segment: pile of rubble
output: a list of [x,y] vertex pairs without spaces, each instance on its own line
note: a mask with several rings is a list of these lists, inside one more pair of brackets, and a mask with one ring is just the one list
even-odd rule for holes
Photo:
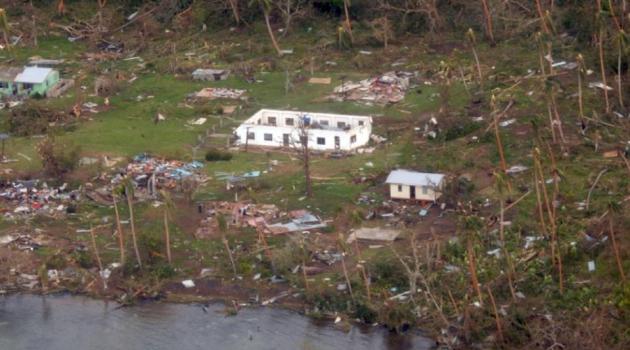
[[399,102],[403,100],[406,92],[410,87],[410,79],[416,75],[414,73],[401,71],[391,71],[384,74],[357,82],[348,81],[334,88],[334,92],[329,98],[336,101],[343,101],[347,100],[368,103],[386,104]]
[[67,212],[80,197],[79,190],[68,191],[67,184],[57,187],[49,187],[46,183],[40,184],[39,180],[30,180],[28,181],[17,181],[3,186],[0,190],[0,197],[7,206],[3,206],[2,210],[5,216],[41,214],[56,216]]
[[133,161],[122,168],[111,177],[108,185],[87,194],[90,199],[100,202],[100,201],[111,202],[111,198],[112,188],[122,183],[125,178],[129,176],[132,180],[136,189],[135,196],[142,200],[157,196],[158,189],[175,189],[182,180],[189,180],[199,183],[203,183],[209,180],[207,176],[198,171],[204,167],[202,163],[197,161],[189,162],[185,162],[174,160],[167,160],[159,158],[155,158],[146,154],[142,154],[134,157]]
[[328,226],[319,217],[305,210],[298,210],[287,212],[281,212],[275,204],[259,204],[228,202],[208,202],[200,206],[199,211],[203,213],[205,216],[195,234],[196,238],[207,238],[213,235],[218,229],[218,216],[220,215],[224,217],[228,225],[235,227],[253,227],[261,230],[266,234],[281,234],[306,231],[322,228]]
[[46,242],[42,235],[38,235],[34,237],[29,234],[13,233],[0,236],[0,247],[7,246],[16,248],[22,251],[32,251],[40,248],[46,245]]
[[222,88],[218,88],[208,87],[202,89],[190,96],[196,98],[219,99],[242,99],[246,91],[240,89]]

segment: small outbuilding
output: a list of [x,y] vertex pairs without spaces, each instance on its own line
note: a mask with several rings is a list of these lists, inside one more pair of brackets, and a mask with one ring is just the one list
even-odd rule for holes
[[9,67],[7,68],[0,68],[0,97],[12,96],[17,94],[18,88],[14,81],[15,81],[16,76],[23,71],[19,68]]
[[201,69],[197,69],[192,73],[193,79],[197,80],[216,81],[225,80],[229,77],[230,71],[223,69],[203,69],[199,68]]
[[445,175],[436,173],[427,173],[405,170],[393,170],[389,175],[385,183],[390,185],[390,197],[393,199],[406,199],[433,202],[437,201],[441,197],[444,184]]
[[46,96],[49,90],[59,82],[59,72],[51,68],[35,67],[25,67],[23,71],[15,77],[15,82],[18,86],[18,94],[33,96],[34,95]]

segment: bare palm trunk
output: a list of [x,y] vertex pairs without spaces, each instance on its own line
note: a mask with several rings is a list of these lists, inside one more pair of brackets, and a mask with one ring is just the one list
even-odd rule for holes
[[623,93],[624,91],[622,87],[622,82],[623,78],[622,71],[622,60],[623,38],[622,33],[620,33],[618,45],[617,69],[618,96],[620,108],[625,110],[625,107],[623,97]]
[[132,236],[132,241],[134,249],[134,250],[139,267],[142,268],[141,256],[140,255],[137,242],[137,238],[135,229],[133,209],[132,196],[130,192],[125,188],[126,195],[129,209],[130,220],[130,224]]
[[494,298],[494,297],[489,286],[487,286],[487,290],[493,309],[497,331],[499,338],[500,342],[504,342],[504,339],[499,315]]
[[355,302],[354,294],[353,293],[352,288],[349,277],[345,261],[345,253],[342,253],[342,257],[341,261],[342,263],[342,267],[347,286],[353,303]]
[[482,90],[483,88],[483,77],[479,59],[474,43],[472,47],[472,52],[474,57],[477,71],[479,80],[479,84]]
[[171,254],[170,239],[170,234],[168,220],[168,214],[166,208],[164,211],[164,221],[165,239],[166,249],[167,259],[170,265],[172,262]]
[[598,37],[598,46],[599,56],[601,75],[602,81],[604,85],[605,109],[606,113],[610,113],[610,105],[607,87],[607,81],[605,65],[605,61],[603,45],[603,39],[604,33],[603,29],[600,29]]
[[99,275],[103,284],[103,289],[107,289],[107,283],[103,274],[102,275],[103,269],[102,260],[101,260],[96,243],[95,235],[94,230],[93,228],[90,228],[90,232],[92,244],[99,269]]
[[471,238],[469,238],[467,244],[467,248],[468,262],[469,272],[471,276],[471,282],[472,286],[476,292],[479,300],[479,304],[483,304],[483,300],[481,291],[477,276],[475,259],[473,247]]
[[622,281],[625,282],[626,279],[619,250],[614,232],[614,228],[612,216],[612,213],[609,213],[609,228],[611,240],[616,261],[620,276]]
[[237,25],[239,25],[241,21],[240,14],[238,6],[238,0],[230,0],[228,1],[234,17],[234,19]]
[[550,33],[549,26],[548,28],[546,17],[544,11],[542,7],[541,0],[536,0],[536,7],[541,23],[541,27],[544,33],[548,34]]
[[230,250],[229,242],[225,236],[223,236],[222,239],[222,241],[228,254],[228,255],[231,265],[235,279],[237,276],[237,272],[234,259],[232,253],[231,248]]
[[306,193],[307,197],[311,198],[313,196],[312,181],[310,171],[310,152],[308,148],[308,146],[307,145],[304,154],[304,172],[306,189]]
[[578,64],[577,74],[578,82],[578,98],[579,116],[581,121],[583,122],[584,120],[584,114],[583,93],[582,80],[583,62],[583,58],[581,54],[579,54],[577,58]]
[[268,33],[272,42],[272,44],[278,55],[281,56],[282,52],[279,46],[270,23],[269,14],[267,9],[263,6],[263,13]]
[[485,19],[486,21],[486,32],[491,43],[493,45],[495,44],[495,40],[493,32],[493,24],[492,19],[488,5],[487,0],[481,0]]
[[349,0],[344,0],[343,3],[344,7],[345,21],[346,25],[350,38],[351,44],[354,44],[354,39],[353,35],[351,22],[350,20],[348,7]]
[[123,266],[125,263],[125,251],[124,236],[120,220],[119,210],[118,209],[116,196],[114,194],[113,197],[113,202],[116,220],[117,229],[120,253],[120,262]]

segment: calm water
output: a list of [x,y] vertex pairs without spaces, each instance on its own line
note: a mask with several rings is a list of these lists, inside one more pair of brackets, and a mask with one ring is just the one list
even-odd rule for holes
[[432,341],[417,335],[396,336],[379,327],[360,328],[355,326],[347,333],[337,330],[330,323],[322,324],[293,312],[271,308],[243,309],[237,316],[225,317],[222,305],[211,305],[205,313],[200,305],[149,303],[129,308],[117,308],[118,304],[81,297],[65,295],[50,296],[16,295],[7,297],[0,297],[0,350],[24,350],[29,349],[63,350],[84,349],[131,350],[166,349],[170,350],[207,349],[306,349],[310,350],[337,349],[429,349]]

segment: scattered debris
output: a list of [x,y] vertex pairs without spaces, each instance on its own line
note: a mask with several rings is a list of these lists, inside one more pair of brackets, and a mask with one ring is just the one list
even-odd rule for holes
[[305,210],[297,210],[289,213],[290,218],[290,222],[267,225],[267,229],[273,234],[282,234],[286,233],[306,231],[323,228],[327,226],[326,224],[322,222],[320,218]]
[[225,88],[219,88],[207,87],[209,88],[204,88],[198,92],[193,94],[196,98],[220,99],[238,99],[242,98],[246,91],[245,90]]
[[65,213],[67,206],[80,199],[80,194],[78,190],[72,191],[67,190],[68,185],[64,184],[59,187],[50,187],[45,183],[40,185],[39,180],[29,180],[27,181],[17,181],[0,188],[0,197],[12,205],[13,213],[5,212],[5,216],[11,216],[14,214],[45,214],[53,216]]
[[357,83],[350,81],[334,88],[334,94],[329,97],[337,101],[343,101],[347,100],[381,104],[396,103],[403,100],[406,92],[410,86],[410,78],[414,76],[414,73],[399,71],[391,71],[380,76],[362,80]]
[[311,84],[322,84],[326,85],[331,84],[332,80],[330,77],[323,78],[311,77],[308,82]]

